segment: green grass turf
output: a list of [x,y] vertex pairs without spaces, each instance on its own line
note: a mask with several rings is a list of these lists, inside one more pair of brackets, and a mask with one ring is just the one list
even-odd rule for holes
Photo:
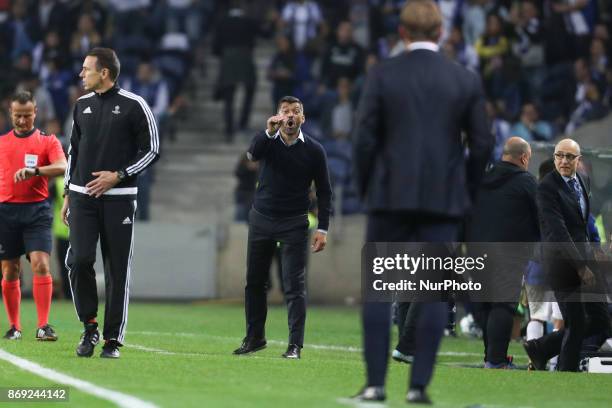
[[[269,311],[267,337],[270,342],[268,348],[250,356],[232,356],[231,352],[241,341],[245,329],[242,306],[204,303],[194,304],[165,304],[131,303],[126,343],[120,360],[106,360],[98,358],[99,346],[91,359],[76,358],[74,350],[81,330],[71,303],[54,302],[51,319],[60,339],[55,343],[39,343],[34,340],[35,310],[32,302],[24,302],[21,309],[24,338],[20,341],[0,341],[1,349],[65,374],[166,407],[342,407],[336,400],[356,392],[365,381],[361,352],[329,348],[314,348],[308,346],[317,345],[360,348],[361,342],[359,314],[357,308],[334,308],[310,307],[307,321],[306,344],[300,361],[289,361],[281,358],[287,336],[286,312],[284,307],[274,307]],[[461,364],[479,364],[482,346],[480,341],[459,338],[443,340],[441,357],[430,390],[431,397],[438,407],[612,407],[612,375],[605,375],[516,371],[494,371],[461,367]],[[0,361],[0,387],[25,387],[58,386],[51,382],[19,369],[4,361]],[[387,382],[388,406],[403,407],[409,366],[391,361]],[[70,388],[70,403],[19,403],[12,406],[105,407],[113,404]],[[519,344],[513,342],[510,352],[519,364],[525,365],[527,361]],[[2,331],[6,330],[6,319],[1,318]],[[11,405],[0,401],[0,408]],[[453,351],[468,355],[450,355]]]

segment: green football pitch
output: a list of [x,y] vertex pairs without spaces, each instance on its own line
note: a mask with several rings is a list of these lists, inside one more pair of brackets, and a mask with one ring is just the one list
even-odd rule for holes
[[[35,308],[30,301],[22,305],[23,340],[17,341],[0,340],[0,389],[21,389],[27,387],[68,387],[70,402],[0,402],[0,406],[31,407],[51,406],[64,407],[146,406],[169,407],[333,407],[345,406],[338,400],[357,391],[364,382],[359,314],[357,308],[310,307],[307,320],[306,345],[298,362],[280,358],[286,347],[287,329],[285,307],[272,307],[269,313],[267,330],[268,348],[249,356],[234,356],[230,353],[241,341],[244,329],[243,306],[211,303],[176,304],[131,303],[126,344],[118,361],[98,358],[99,346],[92,358],[77,358],[74,352],[81,330],[71,302],[54,302],[51,320],[59,336],[58,342],[35,342]],[[445,338],[443,342],[430,393],[435,405],[441,407],[612,407],[612,375],[536,372],[521,370],[484,370],[476,367],[482,360],[482,342],[465,338]],[[388,407],[406,407],[404,400],[409,367],[391,360],[387,383]],[[526,365],[527,360],[519,344],[513,343],[510,351],[519,365]],[[3,332],[7,324],[4,316],[0,322]],[[67,386],[59,383],[58,378],[71,383]]]

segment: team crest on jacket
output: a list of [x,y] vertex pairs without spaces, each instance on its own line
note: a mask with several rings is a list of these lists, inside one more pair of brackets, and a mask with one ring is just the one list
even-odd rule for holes
[[122,113],[120,111],[120,107],[121,106],[117,105],[113,108],[115,109],[111,112],[114,114],[118,114]]

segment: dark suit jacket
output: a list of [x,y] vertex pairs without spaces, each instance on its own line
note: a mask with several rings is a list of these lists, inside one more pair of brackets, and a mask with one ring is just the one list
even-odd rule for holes
[[[474,195],[483,175],[494,141],[487,123],[484,97],[480,80],[476,75],[436,52],[418,49],[381,62],[370,70],[362,95],[358,111],[355,133],[355,162],[358,185],[370,211],[408,211],[455,217],[462,217],[471,204],[470,195]],[[469,146],[469,157],[465,153],[465,146]]]
[[537,194],[537,201],[542,241],[550,244],[544,244],[544,269],[551,281],[552,288],[556,290],[574,288],[580,286],[580,281],[577,270],[587,264],[589,255],[587,222],[590,211],[590,187],[587,179],[579,174],[577,176],[582,188],[587,208],[587,218],[583,217],[578,203],[571,189],[559,173],[555,170],[544,177],[539,184]]

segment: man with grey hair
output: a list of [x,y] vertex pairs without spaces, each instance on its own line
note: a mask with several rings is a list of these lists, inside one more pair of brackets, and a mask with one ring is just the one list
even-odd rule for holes
[[[467,241],[472,242],[538,242],[540,238],[536,200],[537,182],[534,176],[527,171],[531,155],[530,145],[521,137],[511,137],[505,143],[501,160],[486,173],[479,191],[467,232]],[[497,287],[502,285],[517,296],[514,302],[487,302],[479,303],[483,333],[485,360],[485,368],[512,368],[512,363],[507,356],[508,347],[511,337],[514,313],[519,296],[523,272],[526,266],[526,260],[505,259],[503,246],[499,247],[501,254],[497,258],[505,260],[494,268]]]
[[581,155],[580,146],[573,139],[563,139],[555,146],[554,157],[555,170],[544,177],[538,187],[537,200],[543,242],[551,243],[544,250],[543,266],[563,316],[565,328],[538,339],[525,342],[524,347],[535,369],[545,369],[546,361],[558,354],[559,358],[557,367],[558,371],[578,371],[582,342],[587,337],[596,336],[595,340],[601,345],[607,338],[612,336],[612,330],[606,304],[602,302],[582,302],[584,289],[592,289],[597,280],[593,272],[592,251],[588,245],[589,239],[587,225],[590,212],[590,187],[587,178],[577,172]]

